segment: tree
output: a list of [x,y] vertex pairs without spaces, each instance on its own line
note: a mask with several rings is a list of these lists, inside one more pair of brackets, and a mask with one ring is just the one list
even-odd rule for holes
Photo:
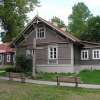
[[71,33],[77,37],[81,38],[80,37],[81,33],[84,31],[87,25],[87,21],[89,17],[90,18],[92,15],[88,8],[84,3],[81,2],[73,6],[72,10],[72,14],[70,15],[68,19],[69,21],[68,25],[68,29]]
[[86,40],[96,42],[100,42],[100,16],[95,16],[97,17],[93,17],[89,19],[88,18],[87,25],[86,29],[81,36],[82,41],[83,40]]
[[3,27],[6,31],[6,35],[4,39],[2,40],[5,41],[10,41],[19,34],[24,27],[28,20],[27,13],[33,10],[34,10],[35,7],[38,6],[39,3],[38,0],[4,0],[4,6],[1,5],[0,8],[0,17],[2,21],[2,25]]
[[63,22],[65,21],[63,21],[59,18],[55,16],[55,18],[54,16],[51,20],[52,24],[54,22],[58,24],[56,25],[60,28],[66,27],[65,23]]

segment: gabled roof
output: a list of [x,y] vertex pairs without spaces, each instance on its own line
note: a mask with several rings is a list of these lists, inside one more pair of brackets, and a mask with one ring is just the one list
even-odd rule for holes
[[87,41],[82,41],[82,43],[94,45],[96,45],[100,46],[100,43],[93,42]]
[[[79,40],[79,39],[75,37],[71,34],[69,32],[65,32],[56,26],[55,26],[51,23],[50,22],[45,20],[42,18],[38,16],[35,16],[32,21],[28,24],[24,30],[12,41],[11,45],[14,44],[16,45],[16,42],[24,35],[22,34],[26,34],[25,33],[30,27],[34,22],[36,18],[37,19],[41,21],[55,30],[59,32],[58,33],[62,35],[66,38],[70,39],[72,42],[81,44],[81,40]],[[20,40],[20,42],[21,42],[21,41]]]
[[15,49],[10,47],[10,45],[9,47],[10,43],[3,43],[1,44],[0,45],[0,53],[5,53],[14,52],[15,50]]
[[44,20],[44,19],[38,16],[37,18],[38,18],[45,23],[59,32],[63,35],[68,38],[74,42],[80,42],[80,40],[74,36],[69,33],[62,30],[48,21]]
[[81,42],[84,46],[84,48],[91,48],[100,47],[100,43],[93,42],[87,41],[81,41]]

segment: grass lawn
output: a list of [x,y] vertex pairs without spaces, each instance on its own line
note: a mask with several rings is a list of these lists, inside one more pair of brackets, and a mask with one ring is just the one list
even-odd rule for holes
[[84,70],[80,72],[79,75],[82,81],[85,83],[98,84],[100,84],[100,70],[91,70],[93,71],[89,70]]
[[82,82],[85,83],[96,84],[100,84],[100,70],[91,70],[93,71],[89,70],[85,70],[81,71],[79,74],[71,73],[59,73],[61,74],[55,73],[40,73],[38,79],[45,80],[52,80],[56,79],[56,76],[79,76],[80,77]]
[[79,88],[75,88],[61,87],[51,86],[43,85],[29,84],[25,84],[9,81],[0,80],[0,100],[100,100],[100,90],[85,89]]
[[0,69],[0,76],[2,76],[6,75],[6,71],[2,69]]
[[82,82],[85,83],[96,84],[100,84],[100,70],[91,70],[93,71],[89,70],[85,70],[81,71],[79,74],[71,73],[59,73],[61,74],[53,73],[40,73],[38,79],[45,80],[55,80],[56,78],[56,76],[79,76],[80,77]]

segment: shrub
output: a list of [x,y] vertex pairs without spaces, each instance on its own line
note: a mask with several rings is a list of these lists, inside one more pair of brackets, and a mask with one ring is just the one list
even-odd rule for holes
[[4,71],[9,72],[13,72],[14,68],[9,67],[4,69],[6,70]]
[[18,69],[22,71],[23,72],[32,72],[32,59],[28,57],[23,56],[20,56],[16,57],[16,69]]
[[20,73],[21,71],[21,70],[15,67],[9,67],[4,69],[6,70],[4,71],[9,72],[13,72]]

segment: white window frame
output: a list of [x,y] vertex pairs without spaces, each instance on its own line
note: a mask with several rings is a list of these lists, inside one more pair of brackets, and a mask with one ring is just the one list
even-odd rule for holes
[[[89,60],[89,50],[81,50],[81,60]],[[85,52],[87,55],[86,59],[85,57]]]
[[32,54],[31,50],[27,49],[26,52],[26,56],[28,56],[32,55]]
[[[36,39],[45,39],[45,34],[46,30],[45,26],[40,26],[42,27],[36,27]],[[40,29],[41,31],[41,29],[45,30],[43,31],[42,32],[44,32],[44,37],[41,37],[37,35],[42,33],[41,32]],[[40,31],[40,33],[38,33],[38,29]]]
[[[92,51],[92,59],[100,59],[100,49],[95,49],[93,50]],[[99,58],[97,55],[97,50],[99,53]],[[94,57],[94,52],[96,52],[96,57]]]
[[6,56],[7,60],[7,62],[11,62],[11,54],[7,54]]
[[[49,45],[48,47],[48,64],[58,64],[58,46],[56,45]],[[56,60],[56,63],[50,63],[49,61],[52,60]],[[55,53],[54,48],[56,48],[56,59],[54,56],[54,51]],[[51,57],[50,53],[51,54],[50,48],[51,50],[51,47],[53,51],[52,52],[52,59]]]
[[4,55],[0,54],[0,62],[2,62],[3,56]]
[[[51,46],[48,46],[48,59],[58,59],[58,46],[53,45],[49,45]],[[53,52],[53,58],[49,57],[51,56],[50,53],[51,52],[50,49],[51,47],[53,49],[52,54]],[[54,58],[54,48],[56,48],[56,58]]]

